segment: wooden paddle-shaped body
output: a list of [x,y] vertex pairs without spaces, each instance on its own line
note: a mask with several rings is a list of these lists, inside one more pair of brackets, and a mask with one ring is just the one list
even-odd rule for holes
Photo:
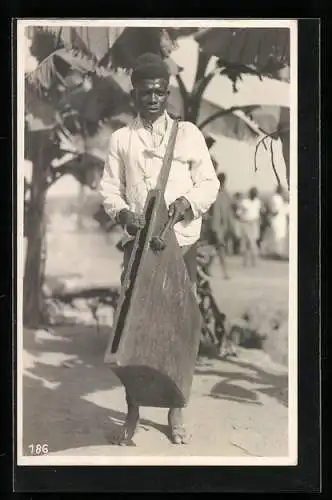
[[128,268],[124,280],[111,335],[105,356],[105,360],[123,383],[134,401],[140,406],[163,407],[184,407],[188,401],[199,344],[201,325],[201,316],[198,306],[179,246],[169,220],[163,192],[159,190],[151,190],[148,196],[145,209],[147,223],[144,229],[137,234]]

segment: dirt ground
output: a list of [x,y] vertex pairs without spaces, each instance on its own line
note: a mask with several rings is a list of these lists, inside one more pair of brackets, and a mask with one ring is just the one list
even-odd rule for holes
[[196,368],[190,403],[186,411],[188,425],[193,434],[192,443],[183,447],[173,446],[166,436],[166,409],[142,408],[142,424],[134,440],[135,447],[124,448],[109,445],[108,437],[123,421],[125,415],[124,392],[118,380],[102,361],[108,331],[101,331],[98,336],[91,327],[60,327],[53,331],[24,331],[23,419],[23,453],[29,456],[31,444],[47,443],[49,454],[68,455],[132,455],[257,456],[287,456],[287,396],[288,377],[284,368],[274,365],[259,351],[241,351],[239,358],[227,361],[202,359]]
[[[170,443],[166,434],[166,410],[144,407],[141,412],[141,424],[132,447],[118,447],[109,445],[108,436],[123,422],[125,409],[124,392],[118,380],[103,362],[104,351],[110,328],[103,327],[98,335],[95,327],[77,324],[72,326],[56,327],[52,330],[24,331],[23,340],[24,348],[22,357],[23,375],[23,455],[31,455],[31,444],[48,444],[48,455],[80,457],[166,456],[281,457],[288,455],[288,378],[287,367],[273,362],[273,354],[251,349],[240,349],[237,357],[226,361],[202,358],[196,367],[190,403],[186,411],[187,422],[193,436],[189,445],[179,447]],[[119,281],[121,255],[114,247],[111,235],[107,243],[105,236],[95,233],[74,237],[62,226],[62,232],[51,232],[48,241],[49,255],[46,274],[52,277],[71,276],[82,283],[115,284]],[[231,280],[223,281],[216,261],[211,282],[217,300],[226,314],[233,317],[240,315],[248,304],[260,302],[269,307],[276,304],[287,309],[288,293],[288,264],[284,262],[261,262],[257,269],[243,269],[239,258],[231,258],[230,263]],[[275,342],[274,350],[285,351],[284,340]]]

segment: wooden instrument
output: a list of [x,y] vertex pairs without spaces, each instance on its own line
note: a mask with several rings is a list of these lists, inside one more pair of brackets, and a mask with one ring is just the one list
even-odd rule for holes
[[[173,229],[174,221],[169,219],[167,207],[164,198],[164,187],[167,181],[174,145],[169,144],[165,156],[158,188],[149,192],[145,207],[146,226],[136,236],[130,260],[123,283],[111,334],[105,355],[105,360],[124,385],[135,403],[140,406],[163,407],[184,407],[188,402],[199,345],[201,328],[201,315],[189,276]],[[176,129],[172,135],[175,143]]]

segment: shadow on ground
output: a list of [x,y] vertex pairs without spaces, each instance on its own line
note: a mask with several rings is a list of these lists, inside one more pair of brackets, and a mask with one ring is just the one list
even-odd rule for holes
[[[71,448],[105,445],[109,445],[109,436],[118,431],[125,417],[125,413],[108,408],[112,405],[111,396],[106,392],[122,385],[107,365],[102,362],[108,336],[103,333],[97,336],[94,329],[78,325],[74,327],[58,328],[56,332],[44,332],[38,339],[38,333],[28,330],[24,330],[24,349],[29,359],[23,377],[23,455],[30,455],[29,445],[47,444],[50,453]],[[152,427],[166,434],[167,427],[142,419],[142,427]],[[105,407],[91,401],[97,391],[105,392]]]
[[[223,372],[222,370],[197,368],[196,373],[211,376],[218,376],[222,379],[214,385],[211,390],[209,396],[218,399],[222,399],[247,404],[262,405],[258,395],[263,394],[277,400],[277,402],[286,407],[288,406],[288,377],[287,373],[277,374],[270,373],[260,368],[255,364],[250,363],[237,360],[233,358],[228,358],[227,362],[233,366],[246,371],[231,371]],[[243,382],[250,384],[250,389],[242,386]],[[245,372],[249,370],[250,374]]]
[[[54,332],[24,330],[23,418],[23,455],[30,455],[29,445],[47,444],[50,453],[71,449],[95,446],[108,446],[112,456],[112,446],[109,441],[109,436],[117,432],[125,417],[125,406],[124,391],[119,381],[103,360],[109,334],[109,330],[103,328],[98,335],[93,327],[75,325],[58,328]],[[271,374],[253,364],[238,360],[229,359],[225,362],[213,360],[210,365],[197,366],[196,374],[219,379],[207,396],[214,398],[262,406],[259,395],[264,394],[276,399],[280,404],[287,405],[287,375]],[[141,425],[144,431],[153,428],[162,434],[167,434],[167,426],[142,418]]]

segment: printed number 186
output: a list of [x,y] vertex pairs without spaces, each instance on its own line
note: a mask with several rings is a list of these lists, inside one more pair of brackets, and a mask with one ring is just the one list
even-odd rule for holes
[[48,453],[48,444],[41,444],[37,443],[39,444],[30,444],[28,447],[30,451],[31,455],[44,455]]

